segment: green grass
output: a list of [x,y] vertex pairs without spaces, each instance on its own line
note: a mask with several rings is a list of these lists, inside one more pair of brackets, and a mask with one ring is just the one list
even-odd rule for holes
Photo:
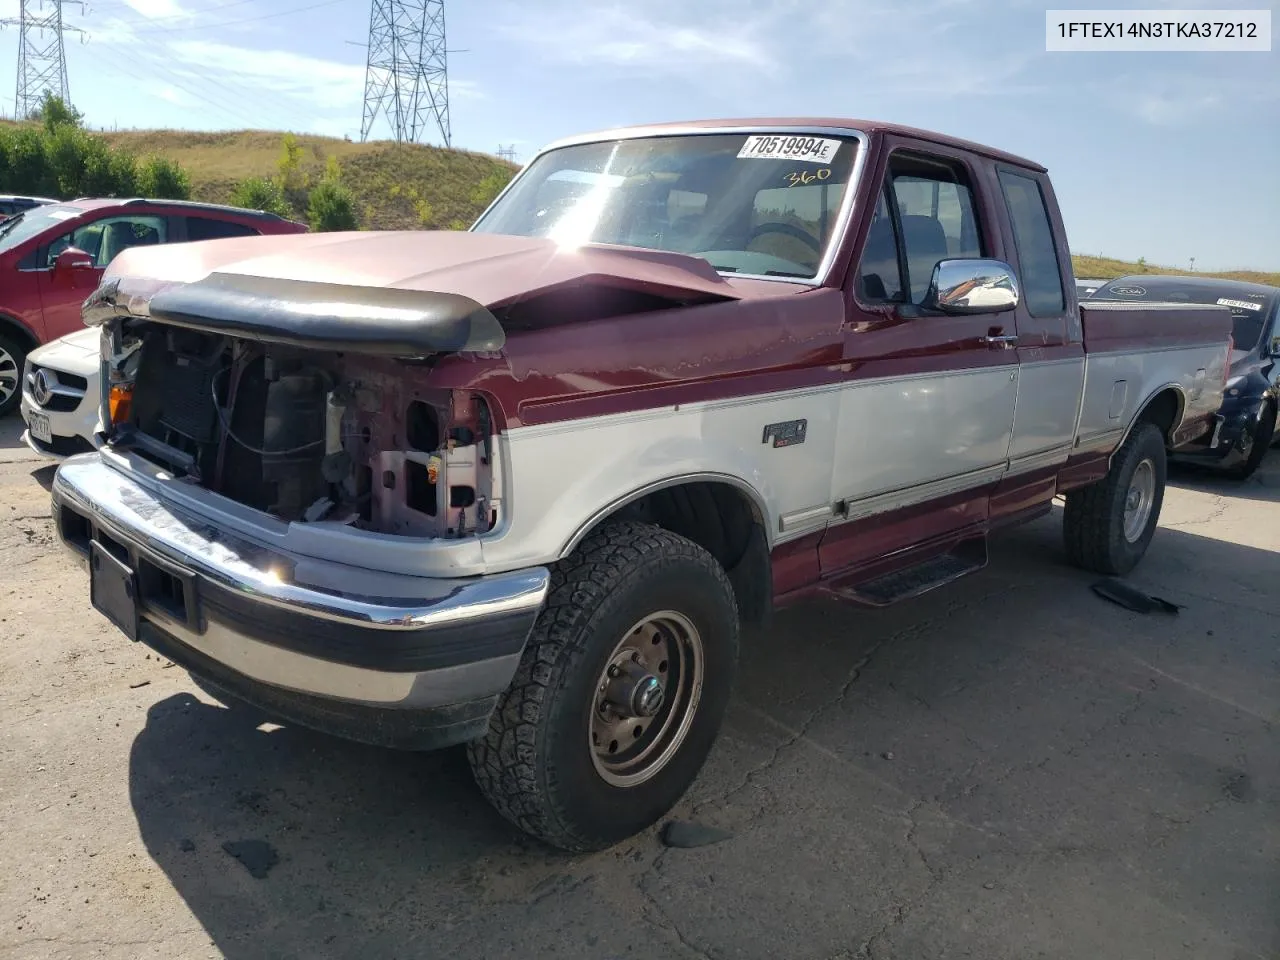
[[[1136,274],[1186,275],[1191,271],[1185,269],[1138,263],[1103,257],[1077,255],[1072,257],[1075,277],[1089,279],[1107,279]],[[1195,276],[1231,279],[1280,286],[1280,272],[1270,272],[1247,270],[1212,272],[1196,270]]]
[[[337,158],[344,182],[355,195],[362,229],[422,229],[469,225],[486,204],[481,184],[496,174],[508,179],[516,167],[486,154],[385,141],[358,143],[332,138],[298,135],[302,169],[314,182],[323,175],[329,156]],[[193,199],[226,203],[237,181],[250,176],[274,177],[282,149],[283,133],[259,131],[204,132],[155,130],[107,132],[100,134],[107,141],[142,156],[154,154],[178,161],[191,176]]]

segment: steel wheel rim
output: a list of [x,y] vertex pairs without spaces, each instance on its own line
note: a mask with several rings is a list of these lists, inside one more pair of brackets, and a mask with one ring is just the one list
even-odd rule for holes
[[[675,611],[667,610],[650,614],[631,627],[616,644],[593,689],[587,745],[596,771],[610,785],[626,788],[638,785],[657,775],[671,761],[687,737],[701,697],[705,659],[701,635],[689,618]],[[660,703],[650,716],[642,712],[652,705],[656,690],[650,680],[661,686]]]
[[18,368],[16,359],[4,348],[0,348],[0,403],[7,402],[17,390],[21,372]]
[[1123,530],[1126,540],[1131,543],[1140,539],[1151,515],[1155,493],[1155,474],[1154,465],[1150,459],[1144,459],[1137,466],[1131,479],[1125,498],[1123,521]]

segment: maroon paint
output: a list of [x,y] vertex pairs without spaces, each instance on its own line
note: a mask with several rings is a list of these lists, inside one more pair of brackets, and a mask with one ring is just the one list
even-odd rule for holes
[[1003,478],[992,493],[990,504],[990,524],[994,526],[1017,521],[1024,515],[1051,501],[1057,492],[1060,466],[1053,466],[1018,475]]
[[[1138,351],[1147,352],[1167,348],[1221,342],[1225,348],[1232,329],[1230,310],[1224,307],[1183,304],[1176,308],[1172,305],[1105,304],[1079,304],[1084,326],[1086,351],[1095,354]],[[1153,306],[1159,310],[1160,322],[1158,326],[1151,324],[1149,316]]]
[[819,548],[821,572],[825,578],[877,561],[911,544],[949,538],[963,529],[986,528],[990,485],[873,516],[835,525],[828,530]]
[[1071,456],[1058,473],[1057,492],[1062,493],[1072,489],[1092,483],[1105,477],[1109,469],[1110,456],[1112,451],[1108,449],[1103,451],[1094,451]]
[[775,605],[780,606],[792,601],[818,581],[821,574],[818,558],[818,547],[824,533],[820,531],[776,547],[771,553],[772,583]]

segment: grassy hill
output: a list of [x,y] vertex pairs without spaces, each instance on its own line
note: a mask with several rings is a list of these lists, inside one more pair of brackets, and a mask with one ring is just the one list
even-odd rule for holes
[[[1135,274],[1185,274],[1189,272],[1185,269],[1123,261],[1110,258],[1078,255],[1072,257],[1075,277],[1089,279],[1106,279]],[[1270,272],[1245,270],[1218,272],[1197,271],[1197,276],[1226,278],[1280,286],[1280,272]]]
[[[331,156],[339,161],[343,181],[355,195],[363,229],[443,228],[471,223],[486,203],[479,186],[497,173],[505,180],[517,169],[514,165],[485,154],[385,141],[358,143],[341,139],[302,135],[296,137],[301,150],[300,169],[318,180]],[[179,162],[191,176],[194,199],[225,203],[237,182],[251,176],[268,177],[276,174],[285,136],[281,133],[260,131],[204,132],[157,130],[104,132],[100,134],[112,147],[121,147],[140,156],[159,155]]]

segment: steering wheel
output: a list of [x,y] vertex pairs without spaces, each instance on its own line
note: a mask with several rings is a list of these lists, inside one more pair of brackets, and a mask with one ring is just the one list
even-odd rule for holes
[[764,222],[754,227],[750,232],[746,242],[747,246],[763,233],[782,233],[806,244],[817,254],[821,254],[821,243],[806,231],[791,224],[780,222]]

